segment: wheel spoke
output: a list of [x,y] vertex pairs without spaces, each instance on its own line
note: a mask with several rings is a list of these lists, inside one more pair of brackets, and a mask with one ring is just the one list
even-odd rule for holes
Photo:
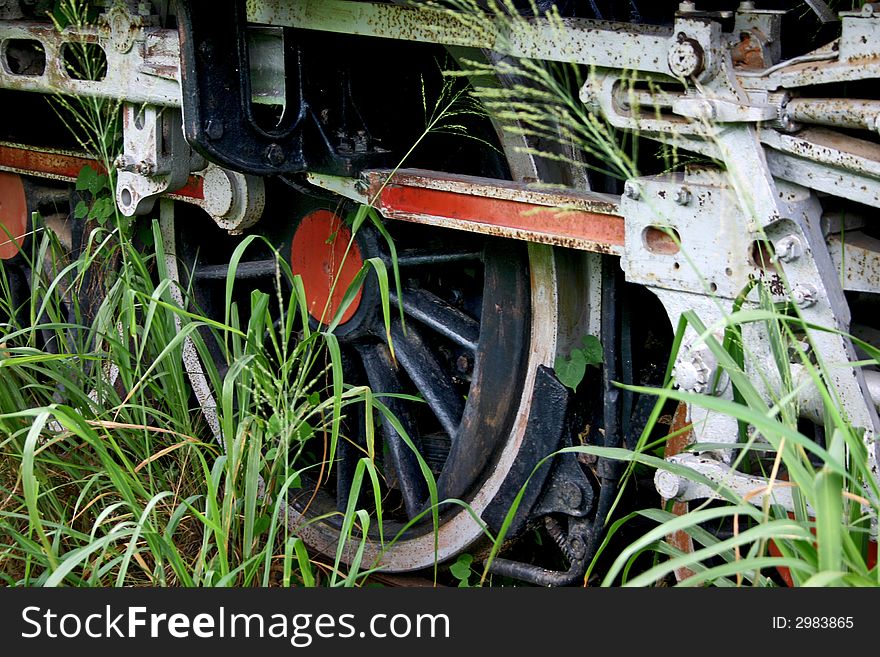
[[451,377],[439,363],[430,349],[425,343],[415,326],[408,326],[405,335],[400,322],[396,322],[392,328],[392,337],[397,358],[423,397],[452,441],[456,438],[464,407],[464,400],[451,381]]
[[482,259],[482,252],[465,252],[435,253],[419,251],[409,251],[400,253],[397,260],[399,268],[408,267],[425,266],[463,262],[478,261]]
[[[432,293],[422,289],[406,289],[403,293],[402,303],[404,311],[410,316],[459,345],[472,352],[476,350],[480,331],[478,322],[465,313],[444,301]],[[398,298],[392,291],[391,298],[391,304],[398,304]]]
[[[427,488],[416,455],[384,415],[381,421],[387,452],[403,498],[408,517],[412,518],[421,510],[423,503],[427,498]],[[402,393],[404,390],[386,345],[378,344],[364,345],[359,348],[370,386],[377,395],[384,393]],[[414,446],[418,449],[418,438],[415,432],[415,427],[403,402],[396,398],[385,398],[381,401],[394,415],[408,435]]]
[[[266,278],[275,276],[278,266],[275,258],[255,261],[240,262],[235,270],[235,275],[236,279],[243,279]],[[209,265],[196,268],[194,272],[194,278],[204,280],[223,280],[227,278],[230,268],[229,264],[221,264],[217,265]]]

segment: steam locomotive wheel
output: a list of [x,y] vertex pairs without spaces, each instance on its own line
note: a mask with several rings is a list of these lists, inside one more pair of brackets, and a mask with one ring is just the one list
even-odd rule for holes
[[[346,383],[369,386],[376,397],[400,423],[396,426],[381,413],[374,413],[375,446],[367,444],[366,419],[349,404],[334,461],[319,482],[303,479],[302,488],[286,498],[290,527],[315,551],[335,555],[357,459],[370,454],[382,478],[383,544],[374,525],[370,531],[363,560],[391,572],[415,571],[456,556],[485,536],[479,518],[501,490],[523,445],[538,366],[552,366],[557,355],[578,344],[587,302],[586,269],[578,256],[548,247],[399,222],[385,223],[395,242],[403,289],[399,300],[391,283],[391,346],[387,340],[377,277],[371,273],[334,331],[341,347]],[[349,281],[369,258],[381,258],[390,272],[392,259],[382,235],[366,223],[357,233],[344,265],[340,263],[350,238],[344,219],[352,208],[341,197],[318,198],[319,190],[300,189],[296,195],[276,181],[267,180],[264,217],[251,231],[260,232],[303,279],[312,325],[327,324],[336,313]],[[524,137],[485,123],[476,144],[473,159],[446,160],[458,145],[446,149],[436,142],[425,148],[416,167],[572,185],[578,180],[561,161],[533,157],[535,146]],[[206,217],[177,221],[173,251],[193,277],[183,287],[192,289],[200,309],[220,318],[230,255],[237,242],[212,225]],[[249,288],[271,291],[276,269],[272,254],[262,253],[238,266],[237,297],[246,308]],[[430,512],[429,489],[413,447],[437,478],[438,500],[457,499],[469,505],[441,504],[436,536]],[[359,508],[374,505],[369,484],[361,493]],[[412,117],[421,117],[421,91],[415,89]],[[407,132],[393,122],[388,128],[391,134]],[[409,96],[395,89],[401,108]],[[403,153],[412,143],[399,136]],[[404,307],[405,320],[400,321],[398,302]],[[398,109],[402,125],[409,115]],[[319,445],[315,463],[324,457]]]
[[[556,264],[551,248],[415,226],[390,226],[398,250],[405,321],[401,323],[392,284],[391,331],[393,354],[386,340],[378,283],[371,274],[335,330],[342,352],[346,383],[370,386],[379,401],[388,408],[436,476],[439,499],[465,499],[478,515],[496,495],[520,448],[531,402],[530,395],[537,365],[552,363],[555,356],[557,307]],[[289,502],[290,524],[308,545],[323,553],[334,554],[340,536],[341,514],[345,509],[357,460],[372,452],[383,477],[384,537],[395,537],[406,523],[429,507],[428,490],[416,456],[390,421],[377,414],[374,449],[366,446],[363,406],[349,406],[329,481],[322,484],[306,480]],[[348,284],[368,257],[390,260],[383,239],[372,229],[362,226],[344,263],[341,258],[352,235],[334,205],[305,203],[291,235],[273,239],[290,258],[293,272],[302,276],[313,325],[334,316]],[[367,557],[390,571],[407,571],[429,566],[435,559],[433,527],[429,513],[385,549],[371,540]],[[210,308],[210,297],[225,286],[225,277],[214,276],[223,266],[223,256],[208,262],[204,251],[195,262],[196,243],[204,241],[204,233],[190,222],[178,222],[176,255],[191,268],[197,302]],[[454,556],[481,536],[481,528],[462,507],[447,505],[440,509],[439,561]],[[360,502],[370,505],[372,492],[363,491]],[[419,402],[391,395],[420,396]],[[258,285],[245,279],[236,284]]]

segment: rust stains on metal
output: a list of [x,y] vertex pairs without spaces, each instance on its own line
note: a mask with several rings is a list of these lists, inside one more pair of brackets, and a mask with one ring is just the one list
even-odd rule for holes
[[[24,175],[28,175],[74,183],[83,167],[88,166],[99,172],[106,172],[105,166],[87,154],[57,149],[36,148],[26,145],[0,142],[0,170]],[[200,176],[191,175],[185,185],[167,196],[180,200],[197,203],[204,199],[203,180]]]
[[388,218],[530,241],[601,253],[621,254],[625,239],[623,217],[619,216],[617,203],[609,195],[530,187],[520,183],[418,170],[402,170],[393,174],[388,171],[366,171],[367,197]]
[[[688,418],[688,406],[682,402],[677,405],[670,428],[670,433],[665,446],[664,454],[667,458],[681,453],[687,448],[692,439],[692,431]],[[685,553],[693,553],[694,549],[693,540],[687,532],[681,530],[668,535],[666,539],[669,544]],[[673,502],[672,513],[679,516],[687,514],[689,510],[688,502]],[[680,582],[695,574],[693,570],[683,567],[675,570],[676,579]]]
[[97,161],[84,154],[52,149],[37,149],[18,144],[0,143],[0,169],[26,175],[37,175],[41,177],[71,182],[75,180],[83,167],[89,166],[97,171],[105,172],[105,168]]
[[731,54],[734,66],[741,68],[752,69],[762,69],[766,67],[763,50],[759,41],[747,32],[742,34],[741,40],[732,48]]

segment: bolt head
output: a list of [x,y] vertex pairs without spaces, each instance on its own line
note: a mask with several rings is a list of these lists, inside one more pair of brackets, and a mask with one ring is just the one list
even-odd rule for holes
[[817,288],[811,284],[798,284],[792,289],[791,296],[792,301],[799,307],[803,308],[807,308],[815,305],[818,301],[819,294]]
[[229,173],[218,167],[209,167],[203,178],[205,209],[212,217],[221,218],[225,216],[232,210],[235,199],[236,190],[234,182]]
[[679,205],[684,206],[689,205],[691,201],[692,197],[690,190],[686,187],[683,186],[676,190],[673,196],[674,202]]
[[278,144],[273,143],[266,148],[265,155],[267,161],[273,166],[279,166],[284,163],[285,159],[283,148]]
[[561,490],[561,495],[567,506],[572,509],[576,509],[580,507],[583,500],[583,494],[580,487],[574,481],[567,481],[563,483]]
[[628,198],[635,201],[639,200],[641,196],[640,191],[636,183],[630,182],[626,182],[624,189],[624,195]]
[[706,392],[709,380],[709,373],[705,365],[696,359],[688,357],[679,360],[676,364],[673,370],[673,377],[679,389],[688,392],[699,394]]
[[205,132],[209,139],[214,140],[220,139],[224,133],[224,125],[219,119],[209,119],[205,124]]
[[775,254],[778,260],[786,263],[794,261],[803,255],[803,245],[798,237],[793,235],[784,237],[778,241],[774,248]]
[[463,354],[457,358],[456,363],[456,367],[460,373],[465,374],[469,373],[472,369],[473,365],[473,360],[469,355]]
[[586,552],[586,547],[583,541],[580,537],[575,536],[568,540],[568,545],[573,557],[577,559],[581,559],[585,556]]
[[655,487],[660,495],[665,499],[674,499],[684,492],[681,479],[679,476],[664,470],[658,470],[655,475],[654,481]]
[[668,54],[668,63],[670,70],[674,76],[681,78],[687,78],[699,75],[704,69],[704,56],[702,48],[697,41],[680,35],[679,40],[670,47]]

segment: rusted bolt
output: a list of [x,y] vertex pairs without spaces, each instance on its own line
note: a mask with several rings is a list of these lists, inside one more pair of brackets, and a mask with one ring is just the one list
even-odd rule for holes
[[214,140],[220,139],[224,133],[224,126],[221,120],[215,119],[208,119],[205,124],[205,132],[209,139]]
[[680,78],[686,78],[699,75],[704,69],[704,55],[700,44],[695,40],[687,37],[683,34],[679,34],[677,42],[673,43],[668,52],[668,65],[673,75]]
[[817,288],[811,284],[799,284],[792,289],[791,296],[792,301],[799,307],[806,308],[813,306],[817,303],[819,295]]
[[626,182],[624,189],[624,195],[628,198],[632,200],[637,201],[640,199],[641,195],[639,188],[637,184],[632,182]]
[[155,167],[154,164],[146,160],[141,160],[134,165],[134,172],[140,175],[146,176],[148,177],[154,175],[155,171]]
[[473,365],[473,358],[465,354],[462,354],[457,358],[456,363],[456,367],[460,373],[465,374],[469,373],[472,369]]
[[130,170],[133,164],[133,160],[127,158],[125,154],[121,154],[114,160],[113,164],[115,168],[121,170],[126,171]]
[[683,206],[690,204],[692,197],[690,190],[687,187],[683,186],[676,190],[673,196],[673,199],[676,204]]
[[801,241],[797,236],[792,235],[784,237],[777,242],[774,248],[776,258],[785,263],[791,262],[796,260],[803,255],[803,247]]
[[266,148],[265,153],[266,160],[273,166],[279,166],[284,163],[285,157],[282,147],[278,143],[273,143]]
[[560,493],[563,501],[570,509],[576,509],[580,507],[583,500],[583,494],[580,487],[574,481],[565,481],[562,485]]

